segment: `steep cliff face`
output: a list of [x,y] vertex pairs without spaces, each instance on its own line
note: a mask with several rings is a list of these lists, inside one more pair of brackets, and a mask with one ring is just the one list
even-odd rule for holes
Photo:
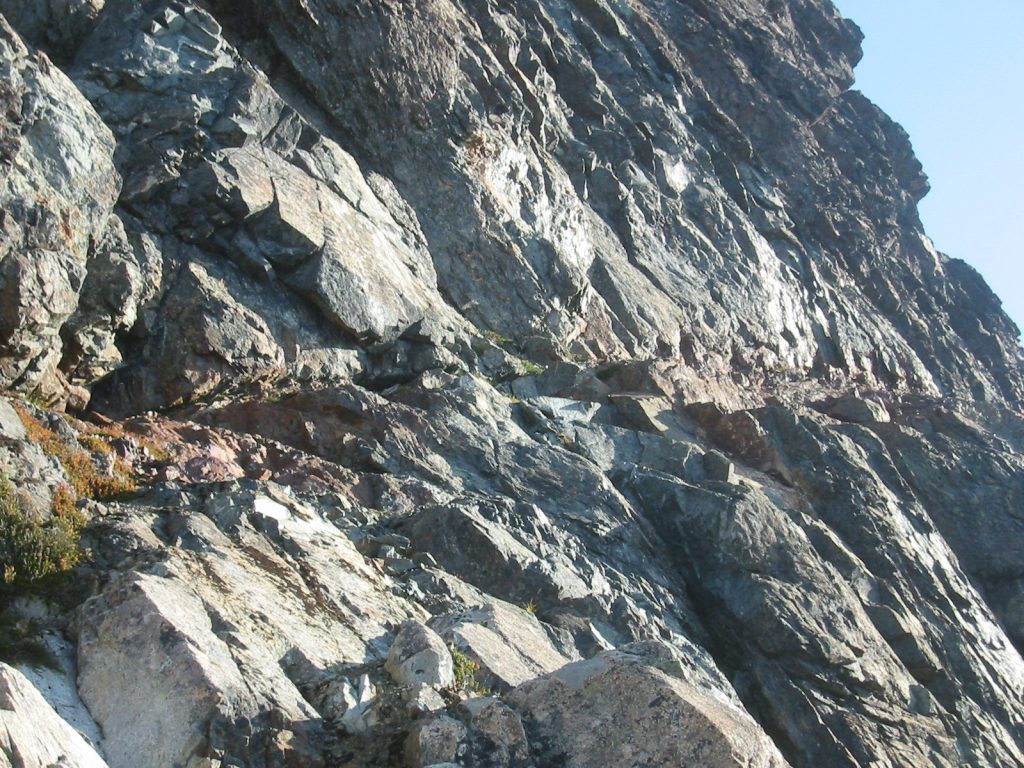
[[[15,765],[50,765],[52,745],[33,737],[30,723],[44,720],[71,764],[123,766],[671,766],[1024,766],[1024,355],[997,298],[970,267],[935,251],[916,214],[928,183],[904,132],[852,87],[861,33],[825,0],[525,0],[267,0],[247,6],[215,0],[0,2],[0,386],[31,403],[0,400],[3,521],[38,519],[49,536],[85,524],[74,598],[55,600],[53,573],[33,581],[13,544],[0,552],[4,620],[41,619],[63,668],[47,672],[0,667],[5,759]],[[33,687],[58,705],[51,718]]]

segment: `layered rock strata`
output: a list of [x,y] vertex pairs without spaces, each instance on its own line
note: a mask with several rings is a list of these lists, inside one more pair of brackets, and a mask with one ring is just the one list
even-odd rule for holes
[[0,2],[0,387],[0,463],[19,514],[43,527],[69,519],[66,495],[74,488],[85,556],[62,587],[16,595],[4,561],[1,615],[22,633],[45,629],[53,670],[0,668],[0,765],[165,766],[749,766],[1024,766],[1024,530],[1024,367],[1018,331],[973,269],[936,251],[916,215],[927,181],[904,132],[852,87],[861,34],[825,0],[574,0],[381,2],[377,0],[267,0],[244,7],[215,0]]

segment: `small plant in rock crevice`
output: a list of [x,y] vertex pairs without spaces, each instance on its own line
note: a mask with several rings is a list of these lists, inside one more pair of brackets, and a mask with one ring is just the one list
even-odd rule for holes
[[542,366],[532,361],[523,359],[521,362],[526,375],[535,376],[539,375],[545,372],[546,369]]
[[490,690],[479,681],[478,676],[480,665],[462,651],[453,645],[449,649],[453,660],[455,680],[455,687],[459,690],[482,696],[490,694]]
[[513,345],[513,340],[493,330],[485,330],[480,333],[484,338],[492,344],[498,347],[506,350]]

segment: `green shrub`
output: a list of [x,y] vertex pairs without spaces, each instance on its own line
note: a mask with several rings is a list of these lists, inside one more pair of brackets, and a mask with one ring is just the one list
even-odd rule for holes
[[64,507],[45,522],[34,520],[25,513],[15,490],[7,477],[0,473],[0,597],[5,599],[21,593],[40,591],[65,575],[78,563],[80,555],[78,544],[83,521],[77,509]]
[[500,348],[507,349],[513,345],[513,340],[493,330],[485,330],[480,333],[487,341]]
[[478,680],[477,675],[480,669],[479,664],[455,646],[449,646],[453,661],[456,689],[466,691],[478,695],[487,695],[491,692]]

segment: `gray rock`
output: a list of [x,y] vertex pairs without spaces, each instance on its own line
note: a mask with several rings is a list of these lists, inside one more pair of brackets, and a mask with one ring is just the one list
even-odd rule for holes
[[396,636],[388,656],[385,668],[395,681],[402,685],[413,686],[421,683],[437,688],[450,688],[455,684],[455,678],[452,657],[443,641],[434,631],[422,624],[410,621],[403,624]]
[[415,683],[404,695],[404,701],[413,715],[420,715],[439,711],[445,709],[446,703],[436,689],[424,683]]
[[[914,208],[928,186],[904,132],[850,87],[861,36],[828,2],[551,2],[378,3],[367,0],[275,0],[254,4],[105,0],[8,1],[3,8],[32,45],[50,49],[72,79],[0,23],[0,384],[58,405],[141,419],[105,424],[111,448],[152,491],[114,504],[83,500],[89,556],[75,578],[92,597],[69,624],[81,662],[79,688],[104,726],[112,764],[379,766],[402,762],[407,738],[413,760],[477,765],[658,760],[663,738],[721,761],[776,761],[766,732],[793,765],[1024,765],[1023,546],[1024,367],[1015,329],[984,282],[967,265],[934,252]],[[393,629],[409,619],[436,626],[478,664],[483,685],[544,692],[522,716],[489,698],[438,714],[438,696],[399,687],[384,670]],[[0,410],[0,466],[41,520],[67,473]],[[73,447],[86,427],[33,409]]]
[[55,59],[62,61],[73,57],[74,52],[87,34],[104,4],[104,0],[56,0],[52,2],[40,3],[33,0],[10,0],[4,4],[3,12],[10,24],[31,44],[47,48]]
[[6,398],[0,398],[0,440],[7,442],[19,442],[26,439],[26,435],[24,426],[19,416],[14,408]]
[[[861,35],[828,4],[814,3],[777,13],[729,1],[700,13],[686,5],[643,11],[602,2],[574,10],[533,1],[531,13],[505,15],[492,3],[421,8],[409,16],[361,2],[331,0],[308,13],[302,0],[277,0],[260,7],[256,22],[324,110],[341,123],[358,157],[387,175],[412,207],[436,261],[439,285],[476,324],[524,342],[544,335],[556,350],[574,342],[607,358],[681,355],[705,374],[734,376],[741,390],[758,381],[809,376],[826,383],[832,375],[885,387],[900,382],[920,391],[982,392],[986,399],[1020,396],[1022,381],[1014,330],[992,295],[967,266],[935,253],[923,238],[913,209],[928,185],[904,132],[859,93],[849,91]],[[979,366],[958,366],[964,348],[977,350]],[[609,38],[622,48],[622,56],[602,56]],[[756,46],[748,37],[754,27],[763,31]]]
[[107,768],[107,764],[97,752],[79,733],[60,717],[24,675],[6,664],[0,663],[0,758],[6,766],[60,766],[64,768]]
[[[260,749],[257,744],[245,745],[240,733],[231,734],[232,722],[241,717],[263,722],[257,741],[274,740],[282,730],[296,737],[293,751],[315,753],[308,724],[312,713],[295,688],[279,672],[275,689],[254,694],[251,675],[245,676],[229,645],[216,635],[210,618],[201,602],[177,580],[140,576],[125,579],[84,608],[79,635],[79,686],[83,699],[104,731],[103,748],[111,766],[163,766],[185,763],[191,755],[218,748],[234,752]],[[231,742],[211,744],[223,728]],[[159,677],[148,672],[153,669],[163,670]],[[283,724],[272,728],[271,719]]]
[[702,460],[703,466],[709,480],[723,482],[735,482],[735,468],[732,462],[720,452],[716,451],[709,451],[703,455]]
[[502,701],[489,697],[470,698],[458,705],[457,713],[469,730],[468,755],[463,759],[482,766],[506,766],[510,768],[524,768],[532,764],[529,745],[522,721],[517,713]]
[[458,721],[445,715],[435,715],[418,722],[411,731],[405,743],[405,764],[411,768],[422,768],[426,766],[453,762],[460,754],[460,747],[468,734],[464,725]]
[[437,617],[429,623],[432,628],[479,666],[476,683],[487,689],[498,691],[506,690],[535,677],[554,671],[571,661],[553,646],[539,621],[525,610],[518,610],[500,603],[492,604],[456,614]]
[[346,731],[357,734],[366,733],[377,721],[374,705],[377,691],[370,681],[368,676],[364,674],[358,681],[356,685],[346,685],[345,702],[346,706],[344,712],[339,718],[339,722]]
[[841,421],[863,424],[889,422],[891,417],[884,405],[876,399],[859,397],[848,395],[837,399],[827,409],[827,414]]
[[524,684],[507,695],[507,701],[522,714],[532,742],[543,745],[540,761],[557,760],[564,766],[675,766],[679,764],[709,766],[752,766],[779,768],[788,764],[765,733],[744,710],[648,663],[642,655],[612,650],[587,661],[576,662],[551,675]]
[[114,137],[69,78],[42,58],[30,55],[23,42],[5,21],[0,18],[0,68],[5,87],[0,97],[4,116],[0,122],[0,161],[4,170],[0,186],[0,310],[0,386],[9,387],[16,383],[24,391],[37,391],[42,399],[57,401],[68,397],[67,383],[58,368],[62,354],[61,327],[77,308],[93,241],[99,241],[119,193],[120,179],[113,164]]

